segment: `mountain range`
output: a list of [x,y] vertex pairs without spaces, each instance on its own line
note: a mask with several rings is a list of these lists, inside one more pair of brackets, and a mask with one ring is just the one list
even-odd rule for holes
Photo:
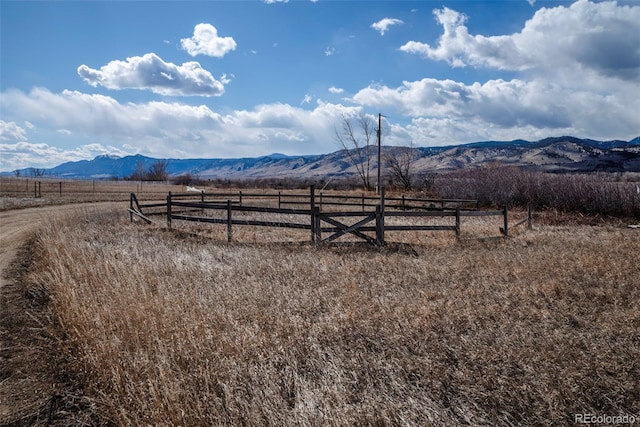
[[[503,141],[488,141],[452,146],[403,148],[386,146],[382,147],[382,157],[387,157],[395,154],[410,155],[413,173],[426,173],[484,166],[497,163],[545,171],[588,172],[597,171],[620,172],[640,172],[640,137],[627,141],[600,141],[564,136],[543,139],[533,142],[523,140]],[[355,176],[357,172],[346,150],[340,150],[329,154],[292,156],[279,154],[250,158],[226,159],[158,159],[137,155],[122,157],[103,155],[91,160],[68,162],[49,169],[37,170],[39,175],[52,177],[84,179],[116,178],[120,179],[128,177],[141,168],[147,169],[158,160],[166,161],[166,171],[172,176],[188,174],[202,178],[242,179],[247,178],[325,178]],[[0,174],[7,175],[33,176],[35,171],[32,167]],[[374,154],[371,165],[373,173],[377,165]]]

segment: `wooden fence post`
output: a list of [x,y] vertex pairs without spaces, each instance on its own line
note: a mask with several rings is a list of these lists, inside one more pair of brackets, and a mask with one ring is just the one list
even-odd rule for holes
[[243,197],[241,189],[239,192],[239,206],[242,207],[243,201]]
[[385,232],[385,220],[384,216],[385,210],[385,186],[380,186],[380,200],[378,206],[376,206],[376,245],[381,246],[385,245],[385,240],[384,236]]
[[456,237],[459,238],[461,233],[461,222],[460,209],[460,205],[456,206],[455,226],[455,229]]
[[134,206],[133,203],[134,193],[130,193],[130,211],[129,209],[130,215],[130,222],[133,222],[133,215],[132,211]]
[[171,192],[169,192],[167,198],[167,226],[170,231],[172,227],[172,197]]
[[508,237],[509,236],[508,223],[508,207],[505,205],[503,209],[504,225],[503,230],[503,234]]
[[375,242],[377,246],[384,246],[384,232],[383,217],[381,205],[377,205],[375,213],[376,223],[376,240]]
[[316,217],[315,194],[315,185],[310,185],[310,206],[311,222],[310,227],[311,225],[311,241],[315,243],[317,235],[316,232]]
[[228,242],[232,242],[232,202],[231,200],[227,200],[227,238]]
[[281,209],[281,191],[278,191],[278,209]]
[[365,195],[366,194],[362,193],[362,210],[364,213],[365,209]]
[[59,182],[59,195],[62,196],[62,182]]
[[320,216],[320,209],[319,207],[315,207],[314,214],[314,224],[313,228],[315,229],[315,237],[314,237],[316,245],[319,245],[322,241],[321,219]]

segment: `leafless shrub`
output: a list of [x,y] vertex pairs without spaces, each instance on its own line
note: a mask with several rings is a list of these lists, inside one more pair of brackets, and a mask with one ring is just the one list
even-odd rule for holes
[[415,179],[414,163],[419,158],[419,152],[412,146],[408,147],[394,147],[390,148],[385,156],[385,165],[387,168],[392,183],[406,191],[412,191]]
[[640,217],[640,194],[637,190],[637,184],[632,182],[617,181],[609,174],[555,174],[524,170],[519,168],[496,165],[491,167],[466,170],[439,175],[432,188],[440,196],[450,198],[476,198],[482,205],[501,206],[523,206],[530,202],[537,209],[556,209],[561,211],[595,215],[629,217]]

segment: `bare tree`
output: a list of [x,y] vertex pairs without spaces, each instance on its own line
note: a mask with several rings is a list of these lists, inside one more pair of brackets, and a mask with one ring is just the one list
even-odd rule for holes
[[137,180],[144,181],[142,180],[153,181],[164,181],[168,180],[169,175],[167,171],[168,164],[168,160],[156,160],[147,168],[144,162],[140,161],[137,162],[133,174],[128,178],[133,180]]
[[168,161],[166,160],[157,160],[150,166],[148,175],[148,179],[152,181],[166,181],[168,178],[168,171],[167,173]]
[[342,118],[341,129],[335,129],[335,138],[340,143],[356,170],[366,190],[371,190],[371,167],[376,151],[372,143],[375,138],[376,132],[375,121],[370,117],[362,114],[356,118],[350,118],[343,115]]
[[412,144],[408,147],[393,147],[385,157],[385,164],[389,171],[390,177],[394,183],[401,186],[408,191],[412,189],[414,183],[413,168],[415,162],[419,157],[419,153]]
[[147,173],[146,167],[144,162],[140,161],[137,161],[136,164],[135,169],[131,176],[129,178],[132,180],[142,181],[146,179]]
[[31,168],[31,175],[34,177],[41,177],[45,176],[46,170],[47,169],[41,168]]

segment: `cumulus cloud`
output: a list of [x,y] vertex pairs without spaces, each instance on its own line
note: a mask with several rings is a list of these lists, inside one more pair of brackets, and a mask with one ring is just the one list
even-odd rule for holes
[[[475,83],[470,85],[449,80],[426,79],[405,83],[400,87],[370,86],[356,93],[352,100],[361,105],[386,110],[393,110],[407,116],[432,120],[464,123],[473,122],[475,126],[488,132],[509,131],[515,134],[525,129],[532,134],[553,134],[566,133],[607,138],[613,135],[623,138],[632,138],[638,131],[638,122],[635,114],[640,108],[640,101],[633,94],[633,85],[629,84],[626,89],[615,93],[599,93],[587,90],[576,90],[543,80],[524,81],[516,79],[510,81],[491,80],[483,84]],[[460,141],[474,140],[465,138]],[[540,130],[534,133],[532,129]]]
[[12,144],[0,143],[0,171],[11,171],[28,167],[44,168],[56,166],[65,162],[92,159],[97,156],[106,154],[124,156],[136,153],[125,151],[113,146],[95,143],[83,145],[70,149],[64,149],[44,143],[36,143],[24,141]]
[[377,31],[384,36],[385,32],[388,31],[389,27],[395,25],[399,25],[404,23],[402,20],[394,18],[384,18],[370,25],[370,27]]
[[26,134],[25,129],[16,124],[14,121],[8,122],[0,119],[0,140],[13,140],[18,141],[26,139]]
[[547,72],[563,71],[571,78],[575,78],[575,72],[592,73],[603,76],[638,81],[640,77],[640,53],[637,36],[640,32],[640,6],[621,6],[614,2],[604,2],[594,3],[588,0],[579,0],[568,7],[540,8],[520,32],[508,35],[490,36],[472,35],[466,26],[467,16],[446,7],[434,11],[435,18],[443,28],[443,33],[435,47],[423,42],[410,41],[399,48],[403,51],[421,55],[429,59],[445,61],[455,67],[473,66],[518,71],[529,70]]
[[220,81],[216,80],[210,72],[202,68],[198,62],[187,62],[179,66],[164,61],[154,53],[149,53],[142,56],[130,57],[124,61],[114,60],[99,69],[94,69],[84,64],[78,67],[77,71],[86,83],[95,87],[99,85],[115,90],[130,89],[150,90],[155,93],[168,96],[221,96],[224,92],[224,84]]
[[[69,138],[76,140],[108,141],[123,150],[159,157],[241,157],[280,152],[295,154],[308,154],[328,152],[338,148],[333,144],[333,126],[343,114],[355,114],[363,109],[357,106],[345,106],[318,101],[312,110],[280,103],[260,105],[250,110],[240,110],[221,114],[204,105],[195,106],[174,102],[121,103],[111,97],[66,90],[56,94],[42,88],[35,88],[27,93],[13,89],[2,93],[0,100],[1,108],[36,124],[43,133],[46,128],[52,136],[51,144],[56,137],[60,145]],[[68,129],[73,135],[58,134],[57,129]]]
[[269,4],[283,3],[287,3],[290,1],[288,0],[264,0],[264,3]]
[[329,88],[328,91],[333,94],[340,94],[344,92],[344,89],[340,88],[338,88],[333,86]]
[[197,125],[214,127],[219,126],[221,117],[204,105],[194,106],[178,103],[159,102],[155,101],[143,104],[127,103],[120,103],[112,97],[96,94],[87,94],[76,91],[65,90],[61,93],[55,93],[43,88],[34,88],[28,94],[18,90],[10,90],[3,93],[0,103],[3,109],[11,109],[12,113],[38,124],[39,128],[58,129],[67,129],[76,134],[82,134],[100,137],[127,138],[137,138],[144,135],[160,136],[165,132],[171,132],[172,128],[179,129]]
[[231,51],[235,50],[237,45],[235,41],[232,37],[219,37],[217,29],[213,25],[206,23],[201,23],[195,26],[193,36],[189,38],[185,38],[181,39],[181,46],[190,56],[203,55],[220,58],[224,56]]
[[331,56],[335,54],[336,54],[336,49],[332,47],[327,47],[325,50],[325,56]]

